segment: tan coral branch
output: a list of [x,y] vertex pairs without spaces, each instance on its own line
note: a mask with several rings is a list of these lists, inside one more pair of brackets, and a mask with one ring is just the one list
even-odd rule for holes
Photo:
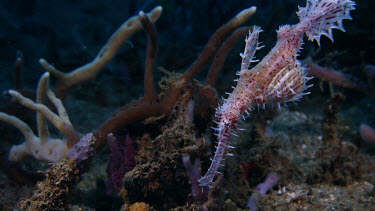
[[[139,22],[138,16],[133,16],[120,26],[120,27],[109,39],[99,52],[94,60],[85,65],[74,70],[68,73],[65,73],[55,68],[52,64],[48,63],[45,59],[40,59],[39,61],[43,68],[58,78],[56,92],[57,96],[63,96],[68,89],[78,84],[80,84],[95,77],[115,55],[123,43],[132,35],[138,31],[143,28],[140,21]],[[154,8],[151,12],[147,14],[151,22],[155,22],[159,19],[163,7],[159,6]]]
[[0,112],[0,120],[10,124],[17,128],[20,132],[24,135],[25,139],[31,139],[35,137],[36,137],[32,130],[31,129],[28,125],[18,118],[14,116],[6,114],[7,113]]
[[[25,142],[19,145],[14,145],[11,149],[9,155],[9,160],[17,161],[28,155],[30,155],[40,160],[45,160],[51,162],[57,162],[69,153],[70,150],[76,142],[82,136],[77,132],[75,131],[70,121],[62,103],[53,93],[48,87],[49,79],[49,73],[47,72],[41,76],[38,84],[37,103],[25,97],[17,91],[13,90],[8,90],[7,93],[13,97],[24,106],[30,109],[37,111],[37,124],[39,137],[35,135],[28,125],[21,120],[13,116],[0,112],[0,120],[8,123],[18,128],[25,138]],[[46,118],[67,137],[64,139],[56,139],[49,136],[48,128],[44,118]],[[46,94],[55,106],[58,112],[58,116],[47,107],[43,103]]]
[[[48,89],[49,74],[47,71],[46,73],[42,75],[38,84],[37,91],[36,99],[36,103],[40,104],[44,104],[44,99],[46,95],[46,93]],[[39,112],[37,112],[36,117],[38,130],[38,134],[41,142],[43,143],[46,142],[49,135],[48,126],[44,116]]]
[[[75,131],[70,121],[66,111],[60,99],[57,98],[54,94],[48,87],[49,73],[43,74],[40,80],[38,85],[37,102],[33,102],[33,101],[25,97],[17,91],[13,90],[8,90],[7,93],[16,99],[21,104],[30,109],[37,111],[37,121],[39,136],[43,144],[48,137],[48,128],[44,119],[46,118],[58,129],[66,136],[67,140],[67,144],[68,148],[71,148],[81,136],[77,131]],[[43,104],[43,97],[44,99],[46,94],[47,95],[58,111],[58,115],[52,112],[48,107]]]
[[70,150],[67,146],[65,141],[57,139],[49,138],[42,142],[40,138],[34,134],[30,127],[25,123],[21,120],[16,117],[0,112],[0,120],[8,123],[16,127],[23,134],[25,138],[25,142],[19,145],[15,145],[11,147],[9,155],[9,160],[14,161],[18,161],[29,155],[34,157],[39,160],[45,160],[51,162],[58,162],[62,158],[68,154]]

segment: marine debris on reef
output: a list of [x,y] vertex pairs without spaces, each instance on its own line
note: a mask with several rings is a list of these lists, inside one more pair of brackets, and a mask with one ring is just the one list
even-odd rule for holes
[[[209,40],[196,60],[181,74],[168,71],[159,66],[159,70],[166,75],[155,85],[154,72],[158,50],[158,34],[154,25],[161,15],[162,6],[156,7],[149,13],[140,12],[123,23],[109,39],[92,61],[67,73],[57,69],[43,58],[38,61],[47,72],[41,76],[35,98],[23,90],[21,75],[23,64],[22,56],[18,55],[14,70],[16,75],[14,90],[5,91],[15,101],[36,112],[36,125],[38,134],[34,134],[32,124],[23,122],[12,113],[0,112],[0,119],[18,128],[25,137],[25,143],[12,147],[9,159],[19,161],[28,155],[38,159],[54,163],[44,173],[46,178],[37,184],[32,195],[19,201],[18,207],[27,210],[69,210],[73,205],[81,209],[86,209],[87,203],[80,204],[89,193],[79,187],[86,185],[79,182],[83,173],[88,172],[86,179],[94,183],[100,180],[102,185],[94,186],[95,191],[103,193],[102,197],[91,197],[98,203],[105,201],[112,209],[116,206],[112,199],[122,199],[122,210],[246,210],[293,209],[353,208],[352,204],[341,203],[338,197],[349,198],[353,189],[364,203],[363,207],[370,207],[373,199],[375,177],[371,172],[375,164],[374,158],[367,159],[354,144],[347,142],[350,137],[342,138],[339,117],[339,105],[345,96],[338,94],[332,95],[327,104],[324,114],[313,115],[281,109],[282,115],[276,116],[276,109],[254,112],[252,122],[243,123],[243,129],[234,134],[239,123],[249,112],[268,104],[277,104],[300,100],[308,86],[305,64],[315,70],[312,75],[340,86],[357,89],[367,93],[370,89],[356,83],[347,76],[309,61],[301,62],[297,59],[304,33],[312,41],[316,40],[320,46],[321,34],[333,40],[332,27],[343,31],[342,20],[351,18],[349,12],[354,9],[355,2],[348,0],[307,0],[306,7],[299,8],[300,24],[279,27],[276,45],[267,56],[252,69],[247,69],[255,61],[254,53],[262,47],[258,41],[260,27],[240,27],[256,12],[254,7],[243,10],[216,31]],[[62,101],[70,89],[95,77],[115,56],[124,42],[142,28],[148,35],[144,74],[144,94],[139,99],[123,105],[91,133],[84,136],[73,127]],[[220,118],[217,129],[219,142],[215,153],[214,148],[216,140],[210,129],[218,102],[215,85],[228,54],[237,41],[248,34],[236,88],[216,111],[216,117]],[[106,165],[90,164],[94,157],[107,165],[107,185],[95,176]],[[50,121],[65,137],[61,139],[52,139],[46,120]],[[361,136],[370,143],[373,138],[373,129],[365,125],[360,127]],[[194,79],[212,61],[204,83]],[[231,150],[224,169],[219,171],[230,143],[237,148]],[[55,89],[49,87],[49,76],[57,78]],[[0,182],[0,201],[4,199],[3,187],[7,187]],[[45,102],[47,97],[52,103]],[[207,168],[207,174],[201,177]]]

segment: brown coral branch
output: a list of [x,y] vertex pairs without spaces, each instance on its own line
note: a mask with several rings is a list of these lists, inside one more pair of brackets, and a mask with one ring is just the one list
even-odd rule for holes
[[[133,16],[120,26],[120,28],[112,35],[108,41],[102,48],[97,55],[96,58],[87,64],[72,71],[68,73],[65,73],[57,69],[52,65],[45,60],[41,58],[39,61],[43,68],[55,76],[58,80],[57,79],[56,96],[63,96],[68,89],[78,84],[80,84],[95,77],[115,55],[125,40],[129,39],[129,37],[142,28],[141,23],[138,18],[138,16]],[[159,19],[163,7],[159,6],[154,8],[151,12],[147,14],[151,22],[155,22]]]
[[172,106],[179,95],[182,89],[188,81],[190,81],[194,75],[198,73],[207,65],[214,55],[219,47],[220,47],[229,34],[238,27],[250,18],[256,11],[256,7],[252,7],[242,11],[227,23],[218,29],[211,37],[200,55],[191,66],[191,67],[187,69],[183,75],[178,81],[173,89],[170,90],[169,94],[169,98],[165,98],[162,103],[166,106]]
[[308,76],[311,76],[316,77],[322,80],[327,81],[333,84],[333,85],[340,86],[346,88],[359,88],[357,84],[351,80],[348,76],[341,72],[330,68],[320,66],[312,61],[310,57],[304,61],[304,62],[309,69],[308,74]]
[[144,29],[148,36],[147,54],[145,63],[145,67],[144,94],[144,98],[145,100],[150,102],[151,103],[155,102],[157,100],[157,96],[154,85],[153,72],[153,71],[155,67],[155,63],[157,54],[158,44],[157,36],[157,32],[154,26],[143,11],[142,11],[140,12],[139,13],[139,18],[141,22],[143,29]]
[[130,103],[121,108],[117,111],[102,124],[94,133],[94,134],[98,141],[98,151],[105,145],[106,139],[107,134],[114,132],[121,128],[123,128],[127,125],[133,122],[139,121],[151,116],[159,116],[167,112],[166,107],[159,103],[155,104],[151,104],[144,102],[143,98]]
[[213,87],[217,79],[229,52],[233,47],[236,42],[242,37],[246,36],[249,32],[249,30],[253,27],[245,27],[247,26],[236,29],[231,35],[223,44],[220,48],[215,56],[213,63],[211,65],[206,78],[205,85],[205,86],[209,86]]
[[[28,90],[24,88],[24,75],[23,73],[25,68],[24,67],[24,56],[22,52],[21,51],[17,51],[16,54],[16,58],[13,69],[13,78],[14,76],[13,83],[13,89],[17,90],[18,91],[23,95],[28,97],[29,98],[35,99],[35,95],[36,95],[35,91]],[[13,105],[9,104],[10,108],[14,106]],[[16,102],[14,101],[12,100],[12,102]]]
[[309,70],[307,75],[315,77],[320,79],[321,80],[328,82],[336,86],[342,87],[345,88],[354,89],[358,90],[367,94],[373,98],[375,98],[375,89],[372,87],[359,82],[353,80],[353,76],[349,74],[344,74],[344,73],[329,67],[323,67],[313,62],[311,58],[306,58],[304,62]]
[[[247,20],[254,14],[256,9],[255,7],[251,7],[251,8],[244,10],[234,17],[234,18],[217,30],[208,42],[200,55],[197,59],[185,73],[174,84],[169,90],[165,97],[158,103],[149,103],[146,95],[138,100],[130,103],[121,108],[117,111],[100,126],[94,133],[97,140],[99,151],[105,144],[107,134],[114,132],[119,129],[123,128],[127,125],[133,122],[143,120],[148,117],[155,116],[159,116],[170,112],[175,104],[180,98],[184,88],[186,88],[192,77],[200,71],[207,65],[224,41],[233,31]],[[153,78],[152,73],[146,77]],[[146,85],[151,83],[145,83],[145,88],[146,90]],[[150,63],[155,61],[150,59]],[[150,79],[145,78],[145,81]]]
[[[96,76],[101,69],[112,59],[122,43],[143,26],[148,35],[149,40],[145,68],[145,80],[144,84],[145,94],[143,97],[136,101],[129,103],[118,110],[97,129],[94,134],[97,140],[99,150],[104,146],[107,134],[114,132],[133,122],[140,121],[153,116],[159,116],[167,114],[171,111],[173,107],[187,89],[193,88],[191,81],[193,76],[199,72],[207,65],[223,43],[232,32],[252,16],[255,11],[255,7],[244,10],[238,14],[231,20],[216,31],[205,46],[201,54],[197,59],[174,84],[170,86],[166,94],[159,100],[155,90],[153,78],[153,72],[157,51],[157,33],[152,23],[158,19],[162,11],[162,7],[157,7],[146,16],[143,12],[140,12],[139,17],[132,17],[119,28],[112,36],[93,61],[68,73],[63,73],[47,62],[43,59],[40,60],[41,65],[49,72],[57,77],[57,95],[61,95],[71,87],[77,84],[79,84]],[[77,142],[81,136],[73,127],[60,100],[46,86],[44,86],[48,96],[58,110],[58,115],[54,113],[41,103],[42,98],[36,103],[29,99],[23,96],[18,91],[10,90],[8,93],[14,97],[23,105],[40,113],[59,129],[66,136],[67,140],[66,146],[69,149]],[[204,96],[212,100],[216,95],[214,91],[201,88],[200,95]],[[46,131],[44,128],[40,131]]]
[[181,80],[186,81],[184,82],[191,80],[193,76],[203,69],[208,63],[214,55],[219,47],[221,46],[224,41],[228,36],[234,30],[241,25],[251,17],[256,11],[256,7],[250,7],[250,8],[243,10],[227,23],[218,29],[210,39],[206,45],[202,52],[198,58],[184,74]]

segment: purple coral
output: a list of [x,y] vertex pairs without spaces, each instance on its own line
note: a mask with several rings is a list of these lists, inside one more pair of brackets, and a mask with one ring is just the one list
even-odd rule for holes
[[259,197],[257,193],[258,193],[262,196],[264,195],[278,183],[279,177],[277,173],[270,173],[264,182],[257,185],[256,190],[258,192],[253,193],[247,203],[246,207],[250,208],[253,211],[259,210],[258,205],[259,201]]
[[360,134],[361,136],[364,141],[368,143],[375,144],[375,129],[370,126],[366,124],[362,123],[360,126],[360,130],[359,128]]
[[95,139],[92,133],[89,133],[81,138],[78,143],[74,145],[69,154],[68,157],[69,160],[75,160],[77,166],[80,171],[86,171],[88,168],[89,163],[95,154],[96,153],[95,140]]
[[135,164],[134,156],[136,152],[136,148],[134,146],[134,141],[129,134],[122,136],[115,137],[111,132],[107,137],[107,143],[109,148],[111,152],[110,156],[110,160],[107,169],[108,181],[107,194],[112,194],[121,190],[123,177],[126,173],[134,168]]
[[188,202],[203,203],[207,201],[208,197],[208,190],[209,190],[208,186],[200,186],[198,182],[198,181],[201,177],[197,167],[199,164],[199,160],[197,159],[194,164],[194,166],[191,162],[189,156],[183,156],[182,159],[184,165],[186,169],[187,175],[189,179],[191,186],[191,191],[192,201],[190,197],[188,198]]

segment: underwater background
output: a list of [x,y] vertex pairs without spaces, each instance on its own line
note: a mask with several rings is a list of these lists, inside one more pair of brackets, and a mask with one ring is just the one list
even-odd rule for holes
[[[234,156],[226,158],[219,181],[201,197],[194,188],[194,176],[199,178],[208,169],[216,144],[216,137],[213,130],[216,106],[235,83],[236,73],[240,68],[245,36],[238,39],[229,52],[213,86],[209,89],[203,86],[210,66],[205,64],[181,91],[169,111],[159,115],[147,115],[150,110],[144,109],[135,120],[112,132],[115,138],[112,148],[108,143],[99,147],[88,162],[59,187],[65,190],[53,203],[43,196],[36,197],[37,183],[48,180],[55,181],[66,168],[28,156],[17,162],[8,160],[11,146],[24,143],[23,133],[10,124],[0,120],[0,210],[26,209],[34,210],[250,210],[325,210],[375,210],[375,72],[375,0],[356,0],[356,10],[351,11],[352,20],[343,20],[345,32],[333,29],[334,43],[322,35],[320,45],[305,38],[298,59],[310,67],[311,63],[329,71],[333,75],[317,74],[307,83],[314,85],[299,102],[282,105],[280,110],[273,106],[257,109],[239,126],[243,129],[231,141],[235,148],[230,151]],[[279,26],[298,23],[297,6],[306,6],[305,0],[281,0],[177,1],[61,0],[0,0],[0,89],[5,94],[0,96],[0,111],[18,117],[37,134],[36,112],[17,103],[6,91],[10,89],[21,90],[26,97],[34,100],[39,78],[47,71],[38,63],[41,57],[63,72],[69,72],[92,61],[109,38],[126,20],[142,11],[148,12],[160,4],[164,10],[154,25],[157,31],[158,49],[153,77],[156,92],[160,101],[168,96],[183,74],[199,56],[207,42],[216,30],[244,9],[256,5],[257,11],[242,26],[260,26],[263,30],[259,39],[264,48],[257,51],[256,58],[262,59],[276,43]],[[118,110],[144,96],[145,64],[148,45],[148,35],[141,29],[123,42],[113,58],[95,77],[70,88],[62,95],[57,96],[62,100],[74,129],[83,135],[95,131]],[[255,207],[249,205],[251,199],[270,175],[278,178],[265,194],[258,194]],[[49,136],[60,138],[65,136],[49,122]],[[51,74],[49,84],[53,92],[57,86],[58,80]],[[51,111],[57,112],[52,103],[45,103]],[[17,67],[17,57],[22,59],[22,65]],[[129,106],[142,107],[142,103]],[[21,74],[14,73],[21,68]]]

